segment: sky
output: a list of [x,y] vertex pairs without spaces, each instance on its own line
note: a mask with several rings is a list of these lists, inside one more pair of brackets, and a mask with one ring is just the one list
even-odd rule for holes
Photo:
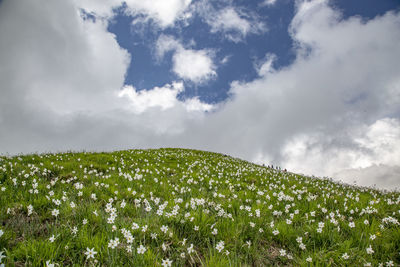
[[387,189],[400,188],[400,4],[397,0],[182,0],[84,0],[22,1],[2,0],[0,6],[0,153],[7,155],[71,151],[105,151],[140,148],[179,147],[205,150],[223,153],[260,164],[279,166],[293,172],[330,178],[348,183]]

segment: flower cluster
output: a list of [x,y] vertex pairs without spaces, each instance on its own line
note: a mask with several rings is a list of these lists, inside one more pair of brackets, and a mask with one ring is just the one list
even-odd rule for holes
[[[0,157],[0,221],[4,222],[0,231],[0,264],[11,265],[17,262],[37,266],[60,266],[64,264],[123,266],[197,266],[207,263],[224,266],[234,263],[240,265],[298,265],[399,266],[397,238],[400,232],[400,194],[368,188],[355,187],[325,179],[294,174],[277,168],[265,167],[218,154],[184,149],[160,149],[156,150],[133,150],[108,153],[70,153]],[[23,241],[24,253],[19,250]]]

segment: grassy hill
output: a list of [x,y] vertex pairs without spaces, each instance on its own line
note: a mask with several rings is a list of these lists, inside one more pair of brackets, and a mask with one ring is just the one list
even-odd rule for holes
[[302,176],[253,164],[221,154],[183,149],[159,149],[155,150],[132,150],[109,153],[70,153],[0,157],[0,261],[7,266],[53,266],[94,266],[324,266],[400,266],[400,194],[350,186],[315,178]]

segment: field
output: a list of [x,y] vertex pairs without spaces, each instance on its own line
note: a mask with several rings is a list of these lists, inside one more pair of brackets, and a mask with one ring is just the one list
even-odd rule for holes
[[221,154],[183,149],[159,149],[155,150],[132,150],[107,153],[66,153],[0,157],[0,265],[11,266],[246,266],[400,266],[400,193],[350,186],[323,179],[302,176],[276,169],[257,165]]

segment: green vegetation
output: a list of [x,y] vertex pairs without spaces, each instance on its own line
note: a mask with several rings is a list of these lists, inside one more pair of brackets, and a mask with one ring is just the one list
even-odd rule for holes
[[400,193],[343,185],[329,180],[303,176],[257,165],[220,154],[184,149],[158,149],[121,151],[110,153],[70,153],[0,157],[0,262],[6,266],[67,266],[298,266],[400,266]]

